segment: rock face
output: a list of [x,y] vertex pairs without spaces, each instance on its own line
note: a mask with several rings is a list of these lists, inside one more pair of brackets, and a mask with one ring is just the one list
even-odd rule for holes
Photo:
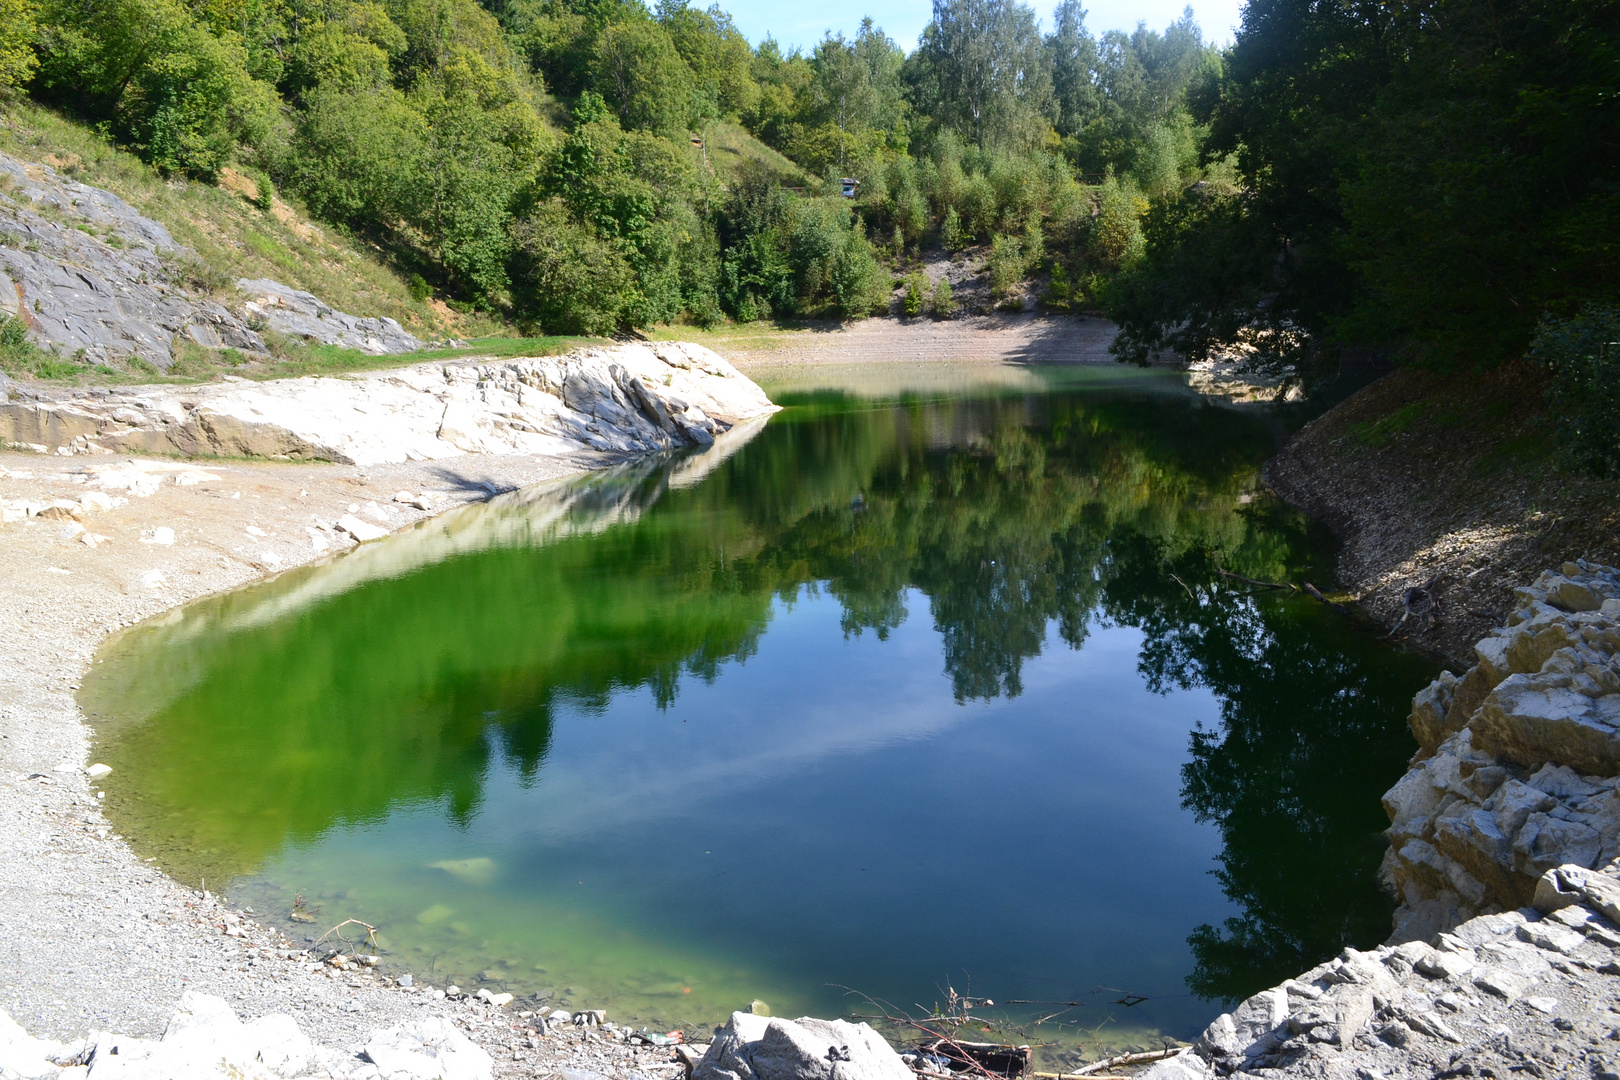
[[0,1011],[0,1075],[42,1079],[78,1077],[106,1080],[291,1080],[303,1077],[349,1080],[490,1080],[493,1063],[489,1055],[443,1017],[430,1017],[399,1028],[373,1031],[363,1046],[347,1053],[311,1043],[290,1016],[275,1013],[244,1024],[222,998],[186,991],[160,1039],[154,1041],[96,1031],[76,1043],[63,1044],[32,1038],[12,1019]]
[[373,355],[401,354],[419,350],[424,344],[390,318],[363,318],[336,311],[310,293],[290,288],[270,279],[240,279],[236,285],[248,298],[242,306],[249,323],[295,338],[351,348]]
[[24,321],[34,342],[68,356],[81,351],[90,363],[134,356],[165,372],[172,366],[177,338],[212,348],[228,347],[254,353],[268,352],[261,328],[328,344],[339,344],[377,354],[414,351],[422,344],[389,319],[361,319],[331,310],[312,296],[266,281],[242,281],[247,298],[226,304],[189,290],[184,281],[196,254],[175,242],[163,225],[143,216],[113,193],[65,179],[49,167],[0,155],[0,312]]
[[348,378],[311,378],[260,383],[237,379],[190,388],[140,387],[0,403],[0,441],[55,453],[128,452],[314,459],[364,465],[438,459],[476,453],[560,455],[589,449],[631,456],[686,446],[707,446],[736,423],[777,410],[758,386],[709,349],[684,343],[651,343],[582,350],[562,357],[430,364]]
[[1392,822],[1384,879],[1401,901],[1391,943],[1366,953],[1348,949],[1338,958],[1249,999],[1211,1024],[1190,1051],[1139,1074],[1157,1080],[1252,1074],[1320,1077],[1578,1075],[1620,1076],[1620,776],[1620,570],[1577,560],[1517,591],[1518,608],[1507,624],[1477,645],[1478,663],[1460,678],[1447,673],[1417,695],[1409,724],[1421,748],[1407,774],[1384,797]]
[[796,1021],[736,1012],[692,1071],[692,1080],[915,1080],[915,1076],[883,1038],[867,1024],[803,1018]]
[[1620,1019],[1610,1007],[1620,993],[1620,924],[1620,879],[1571,866],[1544,874],[1535,907],[1474,918],[1429,943],[1414,941],[1364,952],[1347,949],[1340,957],[1251,998],[1209,1026],[1190,1051],[1139,1074],[1139,1080],[1190,1080],[1194,1077],[1265,1075],[1299,1077],[1496,1076],[1613,1075],[1620,1066]]
[[1520,606],[1506,626],[1477,644],[1478,663],[1460,678],[1445,674],[1416,696],[1410,724],[1421,750],[1413,766],[1383,800],[1392,821],[1384,877],[1403,904],[1397,916],[1398,937],[1423,937],[1479,913],[1512,909],[1531,901],[1539,877],[1564,863],[1593,869],[1620,857],[1620,623],[1620,570],[1578,561],[1546,574],[1515,594]]

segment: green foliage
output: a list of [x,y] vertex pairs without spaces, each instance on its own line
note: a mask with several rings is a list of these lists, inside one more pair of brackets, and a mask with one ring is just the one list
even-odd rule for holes
[[942,241],[947,250],[954,251],[959,250],[967,245],[969,239],[963,228],[957,208],[953,205],[947,209],[942,225],[941,235]]
[[572,217],[561,200],[553,199],[541,203],[512,226],[513,280],[524,307],[547,334],[610,335],[626,324],[634,301],[635,274],[624,244],[601,238],[595,231]]
[[0,0],[0,91],[14,91],[28,83],[38,66],[38,57],[33,47],[38,31],[36,5],[30,0]]
[[54,354],[38,347],[29,339],[27,326],[23,319],[0,313],[0,371],[13,376],[22,375],[51,380],[75,379],[86,371],[84,365],[65,361]]
[[1544,318],[1533,336],[1530,356],[1550,369],[1553,377],[1547,391],[1547,400],[1558,422],[1566,458],[1576,466],[1600,476],[1620,473],[1620,306],[1592,304],[1570,319]]
[[1052,102],[1051,68],[1034,10],[1016,0],[934,0],[932,18],[908,63],[908,79],[919,109],[976,144],[1023,148],[1039,145],[1048,126]]
[[1241,188],[1194,193],[1149,220],[1146,262],[1117,294],[1121,347],[1130,353],[1155,342],[1210,347],[1230,344],[1254,329],[1302,336],[1304,363],[1344,346],[1390,353],[1436,367],[1483,367],[1523,354],[1542,315],[1569,315],[1586,303],[1615,303],[1620,292],[1613,270],[1620,227],[1620,139],[1609,89],[1619,76],[1612,7],[1601,0],[1473,0],[1400,6],[1301,5],[1288,0],[1254,0],[1245,7],[1243,26],[1221,66],[1196,73],[1189,91],[1209,129],[1204,159],[1236,161]]
[[907,317],[915,317],[923,313],[928,296],[928,279],[921,271],[915,271],[905,277],[902,310]]
[[949,318],[957,311],[958,305],[954,297],[952,288],[947,278],[941,277],[934,287],[929,302],[929,307],[935,318],[942,319]]
[[681,58],[667,30],[649,19],[633,19],[608,26],[599,37],[593,83],[627,128],[646,129],[669,138],[682,138],[698,115],[691,70]]
[[253,201],[260,210],[268,212],[273,208],[275,197],[275,190],[273,182],[268,174],[261,170],[255,170],[251,175],[254,185],[255,196]]

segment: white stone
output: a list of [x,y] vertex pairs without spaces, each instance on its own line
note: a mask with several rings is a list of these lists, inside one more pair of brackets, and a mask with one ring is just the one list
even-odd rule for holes
[[362,543],[375,540],[381,539],[389,535],[389,530],[367,522],[351,514],[345,514],[337,523],[337,527]]
[[98,762],[90,765],[85,771],[87,777],[92,780],[98,780],[110,774],[113,770],[110,766]]

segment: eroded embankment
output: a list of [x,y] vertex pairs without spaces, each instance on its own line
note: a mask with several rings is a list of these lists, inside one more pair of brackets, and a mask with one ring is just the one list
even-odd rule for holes
[[1563,469],[1558,436],[1542,399],[1546,373],[1528,364],[1512,364],[1486,372],[1448,377],[1406,369],[1377,380],[1300,430],[1264,471],[1266,480],[1280,496],[1326,523],[1342,541],[1337,567],[1339,582],[1377,620],[1415,644],[1467,668],[1473,644],[1515,610],[1514,591],[1543,568],[1582,558],[1613,564],[1620,560],[1620,481],[1573,474]]
[[1364,953],[1349,948],[1339,957],[1253,997],[1209,1026],[1191,1051],[1147,1071],[1154,1079],[1259,1074],[1307,1077],[1404,1076],[1614,1075],[1620,1068],[1620,718],[1620,569],[1574,561],[1518,590],[1509,623],[1477,643],[1475,665],[1461,678],[1446,674],[1416,696],[1410,724],[1421,749],[1410,770],[1384,798],[1392,822],[1385,880],[1401,899],[1392,943]]

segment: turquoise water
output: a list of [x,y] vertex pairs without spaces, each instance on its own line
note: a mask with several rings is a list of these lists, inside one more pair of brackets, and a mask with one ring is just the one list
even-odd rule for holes
[[1334,611],[1293,594],[1241,586],[1216,567],[1264,580],[1329,580],[1330,544],[1314,525],[1266,496],[1256,476],[1275,439],[1262,417],[1211,407],[1162,375],[1093,369],[961,371],[909,387],[904,377],[800,370],[767,387],[787,410],[703,455],[635,465],[460,510],[347,556],[192,606],[113,641],[81,693],[113,775],[107,811],[140,851],[309,938],[349,917],[376,925],[389,965],[436,985],[488,986],[538,1001],[605,1008],[619,1021],[700,1028],[759,998],[778,1014],[924,1015],[953,991],[987,997],[994,1032],[1065,1053],[1195,1033],[1222,999],[1249,994],[1352,943],[1365,946],[1387,935],[1390,908],[1373,883],[1385,823],[1378,801],[1412,751],[1403,716],[1432,668]]

